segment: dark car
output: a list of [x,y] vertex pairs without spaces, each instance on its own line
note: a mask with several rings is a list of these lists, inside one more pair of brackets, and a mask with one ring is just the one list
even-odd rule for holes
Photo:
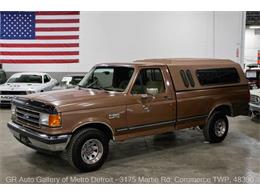
[[78,85],[79,82],[84,78],[85,74],[84,73],[82,74],[74,74],[68,75],[63,77],[59,85],[53,88],[53,90],[59,90],[73,88]]
[[4,70],[0,69],[0,84],[2,84],[6,82],[7,78],[6,79],[6,74]]

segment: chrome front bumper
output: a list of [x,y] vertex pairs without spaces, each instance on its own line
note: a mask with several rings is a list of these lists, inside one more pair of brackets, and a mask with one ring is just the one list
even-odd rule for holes
[[249,103],[250,109],[251,112],[260,114],[260,105],[256,105],[256,104]]
[[32,148],[42,150],[54,152],[62,151],[65,150],[70,140],[71,136],[72,135],[67,134],[61,135],[49,135],[41,133],[35,131],[17,124],[13,122],[9,122],[7,125],[10,130],[16,139],[25,145]]

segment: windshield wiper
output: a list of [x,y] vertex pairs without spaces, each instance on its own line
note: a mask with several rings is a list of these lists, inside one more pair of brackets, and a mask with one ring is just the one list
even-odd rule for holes
[[82,85],[78,84],[77,86],[81,88],[86,88]]
[[82,88],[86,88],[82,85],[80,85],[78,84],[77,86],[80,91]]
[[105,90],[100,86],[94,86],[97,82],[99,80],[96,80],[94,81],[85,87],[85,88],[89,88],[96,89]]
[[102,87],[98,86],[92,86],[96,83],[92,83],[86,86],[84,85],[78,85],[80,84],[76,85],[80,88],[86,88],[95,89],[104,90]]
[[89,86],[91,87],[85,87],[87,88],[94,89],[105,90],[103,88],[99,86],[94,86],[96,87],[93,86]]

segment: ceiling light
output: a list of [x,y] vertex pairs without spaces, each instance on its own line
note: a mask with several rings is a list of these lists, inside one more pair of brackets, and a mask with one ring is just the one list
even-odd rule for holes
[[260,29],[260,26],[249,26],[250,29]]

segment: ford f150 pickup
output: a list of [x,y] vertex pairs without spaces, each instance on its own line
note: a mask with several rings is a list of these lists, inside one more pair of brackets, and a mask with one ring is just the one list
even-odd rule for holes
[[207,59],[148,59],[136,61],[132,63],[105,63],[96,65],[83,79],[75,89],[71,89],[33,94],[23,97],[17,97],[13,99],[11,108],[12,116],[8,126],[17,140],[29,147],[42,151],[62,152],[67,155],[68,162],[81,171],[92,171],[100,168],[105,161],[108,154],[110,140],[121,141],[136,137],[152,135],[198,126],[202,128],[206,140],[211,143],[217,143],[223,141],[228,132],[229,126],[227,116],[248,115],[249,109],[248,103],[250,98],[248,82],[239,64],[229,60]]

